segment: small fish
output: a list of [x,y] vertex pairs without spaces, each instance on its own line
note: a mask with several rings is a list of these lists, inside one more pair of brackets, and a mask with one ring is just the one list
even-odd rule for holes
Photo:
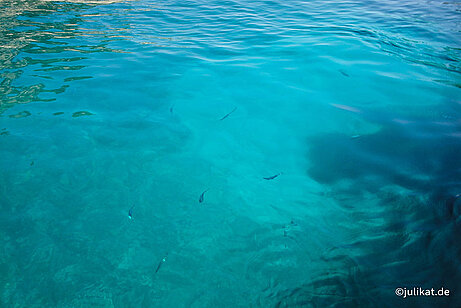
[[278,174],[268,177],[264,177],[263,179],[267,180],[271,180],[276,178],[277,177],[283,173],[278,173]]
[[33,160],[30,164],[30,166],[33,166],[34,165],[34,161]]
[[169,110],[171,114],[172,112],[173,114],[174,105],[172,105]]
[[220,119],[221,121],[225,119],[229,116],[234,112],[236,111],[237,107],[233,107],[235,108],[230,112],[225,115]]
[[288,237],[288,231],[291,230],[292,227],[297,226],[299,226],[294,222],[293,218],[288,225],[284,225],[283,227],[284,231],[284,237]]
[[343,75],[347,77],[350,77],[349,74],[347,74],[344,70],[340,69],[339,72]]
[[354,139],[356,139],[362,136],[360,135],[354,135],[349,138]]
[[159,263],[156,269],[155,273],[157,273],[160,269],[163,263],[166,262],[166,261],[168,254],[167,252],[165,255]]
[[203,191],[199,198],[199,203],[202,203],[204,200],[204,195],[208,190],[209,189],[205,190],[204,193]]
[[128,218],[131,219],[133,219],[133,212],[134,204],[129,210],[128,214]]

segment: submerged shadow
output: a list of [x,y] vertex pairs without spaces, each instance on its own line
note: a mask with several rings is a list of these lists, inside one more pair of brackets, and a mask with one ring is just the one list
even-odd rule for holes
[[[388,119],[380,122],[382,129],[375,133],[352,138],[341,133],[318,136],[309,140],[308,158],[311,166],[308,170],[308,176],[332,189],[331,197],[352,217],[368,219],[372,227],[357,235],[356,241],[332,248],[324,254],[324,260],[332,270],[294,290],[287,290],[279,295],[278,307],[304,306],[309,307],[325,307],[337,302],[340,307],[416,307],[428,306],[459,307],[461,303],[459,282],[461,278],[461,206],[461,156],[461,123],[455,118],[441,121],[403,120]],[[397,287],[412,289],[413,287],[450,289],[451,296],[438,298],[421,296],[403,299],[393,294]],[[364,197],[372,195],[374,199],[373,206],[378,210],[370,215],[368,200]],[[355,221],[358,226],[363,221]]]
[[389,121],[378,133],[351,138],[343,134],[336,134],[324,135],[312,138],[309,142],[309,159],[312,165],[308,171],[309,176],[321,183],[333,185],[343,181],[350,181],[357,189],[372,192],[379,191],[384,185],[397,185],[415,193],[428,193],[437,200],[446,199],[461,192],[461,127],[461,123],[451,122],[424,122],[410,121],[403,123]]

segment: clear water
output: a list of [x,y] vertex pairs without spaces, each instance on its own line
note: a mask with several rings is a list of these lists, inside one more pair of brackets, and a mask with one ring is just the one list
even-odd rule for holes
[[[1,0],[0,5],[0,211],[0,307],[461,307],[461,198],[456,197],[461,191],[461,7],[458,2],[441,0],[273,1],[58,1]],[[393,293],[397,287],[447,288],[451,296],[399,298]]]

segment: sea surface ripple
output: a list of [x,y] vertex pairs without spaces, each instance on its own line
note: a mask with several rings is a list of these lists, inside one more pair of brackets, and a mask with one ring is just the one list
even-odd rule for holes
[[[441,0],[339,0],[250,0],[198,1],[104,0],[0,0],[0,307],[461,307],[461,3]],[[449,297],[397,297],[394,292],[398,288],[450,289]]]

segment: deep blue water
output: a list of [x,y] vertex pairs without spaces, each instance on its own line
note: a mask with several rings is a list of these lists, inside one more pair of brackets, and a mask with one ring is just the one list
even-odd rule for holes
[[[461,3],[439,0],[275,1],[133,1],[59,1],[1,0],[0,11],[0,307],[461,307],[461,72]],[[399,297],[394,294],[397,288],[450,289],[449,297]]]

